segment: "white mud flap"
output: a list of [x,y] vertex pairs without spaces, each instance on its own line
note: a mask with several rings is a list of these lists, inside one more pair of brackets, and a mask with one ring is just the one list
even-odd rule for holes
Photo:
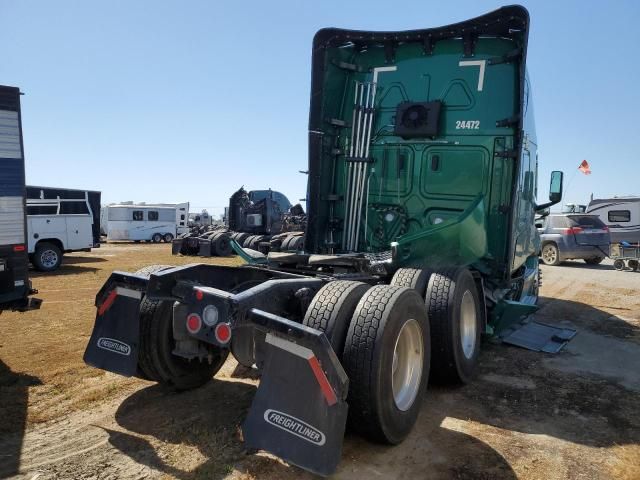
[[263,366],[260,384],[248,416],[243,425],[244,440],[248,448],[266,450],[289,462],[314,473],[326,476],[332,474],[340,461],[348,407],[345,401],[348,389],[348,379],[324,333],[274,315],[254,309],[249,314],[257,329],[265,334],[263,346],[259,349],[257,361]]

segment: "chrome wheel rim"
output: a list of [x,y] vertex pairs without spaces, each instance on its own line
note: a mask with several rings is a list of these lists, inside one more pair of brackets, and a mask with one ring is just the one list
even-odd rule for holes
[[464,355],[467,359],[471,359],[474,354],[476,347],[477,321],[476,312],[476,307],[472,293],[468,289],[463,294],[460,311],[460,335],[462,350]]
[[557,254],[556,250],[553,246],[549,245],[548,245],[544,247],[542,254],[543,260],[547,263],[553,263],[555,262],[557,258]]
[[41,255],[40,259],[43,266],[47,268],[53,268],[57,264],[58,260],[58,256],[56,252],[52,250],[45,250]]
[[404,324],[399,333],[396,341],[393,354],[392,375],[392,385],[394,400],[396,407],[400,410],[405,411],[411,408],[417,396],[421,385],[422,373],[424,358],[424,348],[422,334],[422,330],[418,322],[414,319],[410,319]]

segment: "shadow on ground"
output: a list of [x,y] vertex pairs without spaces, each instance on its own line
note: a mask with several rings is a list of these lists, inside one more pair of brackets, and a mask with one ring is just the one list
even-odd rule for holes
[[75,256],[65,255],[63,258],[63,265],[68,265],[85,264],[92,263],[107,262],[108,260],[102,257],[96,256]]
[[[608,270],[615,270],[612,264],[603,264],[591,265],[587,264],[580,260],[568,260],[560,263],[561,267],[568,267],[578,269],[601,270],[601,271]],[[630,273],[640,273],[640,271],[635,271],[626,267],[623,271]]]
[[39,378],[24,374],[14,372],[0,359],[0,478],[6,478],[18,473],[20,464],[20,457],[26,424],[28,401],[28,387],[42,384]]
[[[528,446],[523,437],[511,438],[516,432],[547,436],[581,445],[600,448],[628,444],[640,444],[640,407],[635,393],[622,387],[613,379],[585,373],[567,373],[545,367],[544,362],[550,355],[484,342],[478,377],[471,384],[460,387],[431,386],[415,429],[402,445],[394,447],[373,444],[353,434],[347,435],[337,477],[344,475],[352,479],[374,477],[412,478],[423,477],[469,479],[486,478],[515,479],[516,475],[506,458],[517,459]],[[243,449],[240,428],[256,389],[253,385],[231,379],[216,380],[198,390],[182,393],[167,393],[157,386],[150,387],[136,393],[123,402],[116,414],[117,424],[131,433],[109,432],[112,445],[136,461],[180,479],[205,478],[223,478],[235,469],[259,478],[267,477],[283,479],[309,477],[305,472],[265,456],[248,455]],[[596,323],[606,322],[602,329],[624,335],[635,328],[607,313],[581,303],[552,299],[542,299],[544,321],[563,320],[566,312],[571,312],[571,322],[580,329],[590,328]],[[167,444],[186,444],[197,448],[206,460],[197,466],[165,461],[152,444],[138,435],[150,436]],[[499,452],[480,439],[496,434],[500,440]],[[556,357],[571,362],[572,354],[564,351]]]
[[69,264],[66,263],[66,259],[63,259],[62,263],[58,270],[50,272],[41,272],[31,269],[29,273],[31,278],[36,278],[52,276],[74,275],[87,272],[94,273],[98,272],[99,268],[88,266]]
[[239,430],[239,426],[251,404],[256,389],[254,385],[232,380],[227,381],[215,379],[208,384],[194,391],[177,393],[169,392],[158,386],[149,387],[137,392],[125,400],[116,412],[116,421],[122,427],[136,434],[149,435],[163,442],[196,446],[207,460],[190,473],[165,463],[157,454],[154,448],[147,440],[123,432],[109,432],[111,444],[138,462],[180,479],[201,478],[220,478],[228,474],[234,463],[244,456]]

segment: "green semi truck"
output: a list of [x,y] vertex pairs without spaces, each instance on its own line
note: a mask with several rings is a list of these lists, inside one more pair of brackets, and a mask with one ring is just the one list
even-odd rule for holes
[[470,382],[477,366],[482,334],[493,335],[536,309],[539,281],[538,256],[540,241],[534,225],[535,212],[561,201],[563,173],[552,172],[549,202],[537,204],[537,142],[533,119],[533,105],[526,64],[529,17],[523,6],[509,6],[467,21],[438,28],[397,32],[381,32],[322,29],[314,37],[309,132],[308,223],[304,251],[263,254],[233,246],[249,263],[239,268],[197,264],[180,267],[152,266],[132,274],[115,271],[96,296],[96,323],[85,354],[86,363],[117,373],[149,379],[179,390],[194,388],[210,380],[231,352],[239,363],[259,369],[263,377],[242,429],[248,448],[267,450],[300,467],[325,475],[333,473],[340,459],[345,425],[374,441],[395,444],[406,438],[416,420],[428,382],[454,383]]

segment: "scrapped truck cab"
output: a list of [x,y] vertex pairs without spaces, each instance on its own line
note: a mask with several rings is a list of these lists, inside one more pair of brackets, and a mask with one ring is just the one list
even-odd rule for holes
[[534,223],[534,213],[561,200],[562,172],[553,172],[549,202],[537,205],[537,140],[533,124],[533,106],[526,66],[529,15],[524,8],[512,5],[461,23],[438,28],[397,32],[379,32],[326,29],[317,32],[313,42],[311,103],[309,126],[308,215],[304,249],[265,254],[230,243],[248,264],[238,268],[198,264],[180,267],[154,266],[135,273],[114,272],[96,297],[96,323],[85,354],[85,362],[113,372],[150,379],[176,389],[194,388],[208,381],[231,353],[240,364],[260,370],[260,385],[242,429],[247,447],[267,450],[300,467],[327,476],[336,470],[348,417],[351,429],[374,441],[396,445],[409,435],[420,409],[428,382],[464,383],[472,380],[478,362],[482,334],[493,335],[535,309],[539,282],[538,256],[540,241]]

